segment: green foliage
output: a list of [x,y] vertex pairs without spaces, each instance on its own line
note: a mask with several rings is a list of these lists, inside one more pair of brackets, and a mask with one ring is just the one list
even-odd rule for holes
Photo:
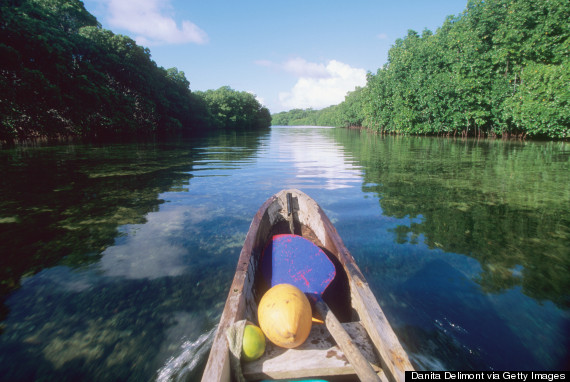
[[208,110],[208,121],[211,126],[218,129],[253,129],[267,127],[271,124],[271,117],[268,110],[258,102],[253,94],[243,91],[236,91],[227,86],[214,90],[210,90],[203,92],[195,92],[196,95],[204,100]]
[[[570,61],[570,3],[563,0],[470,0],[464,12],[458,16],[449,16],[435,34],[426,29],[421,35],[411,29],[404,38],[398,39],[389,51],[388,62],[374,74],[369,73],[366,87],[349,94],[343,103],[321,111],[313,111],[315,123],[339,126],[361,125],[375,131],[392,133],[478,136],[493,135],[523,135],[570,139],[569,75]],[[275,115],[274,124],[292,124],[293,117],[282,113]],[[291,111],[295,116],[299,111]]]
[[[156,65],[148,49],[137,45],[131,38],[102,29],[96,18],[87,12],[80,0],[22,0],[0,3],[0,53],[3,58],[0,63],[0,141],[38,137],[55,137],[73,135],[104,137],[122,134],[138,134],[188,131],[193,132],[209,128],[211,113],[205,100],[191,93],[185,74],[175,68],[165,69]],[[271,125],[267,111],[261,119],[261,110],[256,109],[254,115],[243,115],[234,119],[256,119],[255,127]],[[253,107],[243,109],[244,113],[254,112]]]
[[345,101],[339,105],[332,106],[320,110],[306,109],[295,109],[285,112],[276,113],[271,116],[273,125],[290,126],[323,126],[342,127],[361,126],[364,116],[361,106],[365,88],[357,88],[354,92],[349,92],[345,98]]
[[484,135],[524,134],[557,138],[570,138],[568,99],[568,42],[569,32],[567,23],[570,7],[567,2],[551,1],[494,0],[490,1],[470,1],[462,15],[448,18],[436,34],[426,31],[420,36],[411,30],[404,39],[397,41],[390,51],[388,64],[368,79],[368,97],[363,107],[365,114],[364,125],[372,129],[391,132],[443,134]]
[[272,121],[273,125],[290,126],[304,126],[317,125],[317,120],[319,112],[315,110],[311,109],[293,109],[287,112],[283,112],[272,115]]
[[568,66],[556,65],[548,65],[537,63],[533,63],[526,66],[524,71],[521,75],[521,84],[518,88],[517,95],[509,98],[506,104],[510,109],[515,124],[521,127],[525,126],[529,134],[538,135],[546,135],[559,138],[566,138],[570,136],[570,93],[568,89],[570,82],[570,73]]

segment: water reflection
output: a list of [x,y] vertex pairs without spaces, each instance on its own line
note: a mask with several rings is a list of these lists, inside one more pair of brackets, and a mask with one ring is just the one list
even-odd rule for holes
[[[360,255],[358,262],[364,269],[388,316],[399,325],[398,332],[420,367],[460,369],[559,369],[565,367],[568,356],[568,343],[559,338],[569,338],[568,311],[570,304],[570,262],[569,179],[570,147],[557,143],[533,143],[386,137],[337,130],[333,133],[362,167],[364,179],[363,191],[375,195],[374,202],[382,209],[382,219],[373,216],[357,219],[364,233],[355,238],[344,236],[348,247]],[[376,227],[377,237],[371,237],[369,227]],[[338,232],[351,232],[341,224]]]
[[[362,175],[361,167],[350,161],[345,153],[343,146],[332,137],[323,133],[323,128],[293,127],[273,127],[275,134],[272,138],[275,142],[271,145],[277,150],[273,154],[284,172],[288,172],[297,179],[288,179],[287,184],[300,188],[308,188],[317,187],[332,190],[360,186]],[[288,138],[283,140],[283,134]]]
[[568,151],[567,146],[547,143],[526,144],[383,137],[338,129],[275,128],[262,133],[221,133],[190,142],[21,149],[1,151],[0,243],[4,333],[0,336],[0,375],[12,380],[54,379],[149,380],[158,375],[199,379],[211,331],[219,318],[251,218],[265,198],[286,186],[304,189],[323,206],[355,258],[407,349],[421,368],[484,369],[561,368],[568,356],[568,346],[559,339],[568,337],[567,297],[569,288]]
[[119,229],[120,235],[113,246],[108,248],[103,252],[99,267],[107,276],[120,276],[128,278],[152,278],[183,275],[188,267],[188,250],[183,244],[183,240],[172,240],[180,237],[186,226],[195,226],[206,220],[208,215],[208,210],[202,206],[197,208],[164,208],[158,213],[148,213],[145,224],[124,226]]
[[2,151],[0,165],[3,176],[0,185],[0,215],[11,218],[2,224],[0,235],[0,250],[4,264],[1,268],[2,295],[17,286],[22,275],[33,273],[62,261],[67,265],[76,266],[97,261],[103,251],[113,244],[119,225],[144,223],[146,214],[156,210],[163,201],[158,197],[159,193],[178,188],[189,182],[190,157],[188,152],[178,152],[175,161],[168,156],[173,152],[154,146],[141,147],[137,145],[125,146],[118,145],[113,147],[76,146],[30,149],[25,148]]
[[570,181],[570,147],[563,143],[478,142],[394,137],[379,138],[366,136],[358,140],[345,140],[347,149],[362,165],[366,182],[364,190],[378,195],[380,205],[384,214],[398,218],[411,217],[418,218],[409,224],[401,224],[392,229],[397,243],[417,243],[420,236],[429,248],[467,255],[478,260],[483,270],[476,280],[485,292],[497,293],[521,285],[524,293],[540,301],[550,300],[561,307],[570,308],[570,272],[570,253],[567,246],[570,241]]
[[[1,151],[0,165],[3,175],[0,185],[0,228],[2,324],[0,342],[0,375],[9,380],[62,379],[123,380],[148,380],[185,339],[211,329],[217,320],[228,285],[218,280],[230,280],[235,264],[223,257],[243,244],[244,228],[234,221],[216,214],[219,208],[197,200],[185,199],[189,194],[194,164],[204,159],[200,147],[212,145],[225,152],[206,154],[218,161],[247,163],[266,132],[242,134],[219,134],[192,142],[183,142],[98,146],[72,146],[23,148]],[[224,230],[221,240],[213,239],[212,232]],[[243,144],[243,147],[224,148],[225,144]]]

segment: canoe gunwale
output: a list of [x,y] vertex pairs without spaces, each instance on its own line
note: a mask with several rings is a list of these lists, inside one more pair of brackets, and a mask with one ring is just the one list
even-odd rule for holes
[[338,259],[348,277],[352,304],[378,353],[383,371],[390,382],[404,382],[406,370],[414,370],[408,358],[356,263],[332,224],[320,206],[311,198],[299,190],[292,189],[281,191],[267,199],[253,217],[240,254],[237,267],[214,339],[202,381],[231,381],[230,358],[226,336],[227,329],[235,322],[244,318],[253,318],[257,316],[256,301],[260,300],[256,294],[256,273],[261,252],[266,242],[270,239],[272,228],[282,222],[287,222],[287,210],[286,193],[293,193],[295,233],[302,234],[303,227],[308,227],[314,234],[313,241]]

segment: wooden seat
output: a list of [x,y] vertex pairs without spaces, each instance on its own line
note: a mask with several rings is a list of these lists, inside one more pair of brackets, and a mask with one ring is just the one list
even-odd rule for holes
[[[260,359],[250,362],[244,362],[242,365],[244,376],[249,380],[268,378],[278,379],[297,378],[338,375],[354,375],[355,371],[348,362],[344,354],[335,343],[332,337],[324,325],[320,324],[313,324],[309,337],[302,345],[293,349],[285,349],[274,345],[268,341],[265,353]],[[352,339],[361,350],[364,356],[370,363],[383,381],[387,380],[380,366],[380,361],[364,328],[359,321],[342,324]]]

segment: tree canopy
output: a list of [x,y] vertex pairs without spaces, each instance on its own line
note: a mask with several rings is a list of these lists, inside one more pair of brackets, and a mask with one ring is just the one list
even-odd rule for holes
[[[436,33],[426,30],[420,34],[412,30],[403,38],[398,39],[389,51],[388,62],[374,73],[369,73],[365,87],[347,95],[343,103],[323,110],[309,111],[303,118],[318,124],[341,126],[360,125],[376,131],[389,133],[488,136],[524,135],[566,139],[570,137],[570,38],[570,3],[563,0],[470,0],[462,14],[448,17]],[[274,114],[274,122],[297,122],[286,113]],[[301,111],[295,110],[292,115],[299,115]]]
[[[0,2],[0,127],[0,141],[36,137],[56,137],[69,135],[90,136],[112,136],[123,134],[187,131],[194,133],[212,128],[238,128],[237,124],[220,124],[211,117],[219,112],[208,109],[213,105],[206,97],[192,93],[184,73],[175,68],[166,69],[159,67],[151,58],[150,50],[137,45],[131,38],[103,29],[94,16],[90,14],[80,0],[13,0]],[[228,119],[253,121],[248,127],[269,127],[270,113],[251,95],[245,96],[226,87],[222,96],[227,96],[234,100],[243,98],[248,107],[234,108],[229,112],[250,113],[254,115],[227,115]]]
[[260,105],[253,94],[243,91],[236,91],[227,86],[214,90],[210,90],[203,92],[194,92],[205,101],[208,110],[207,123],[215,128],[234,129],[247,129],[267,127],[271,124],[271,116],[268,110]]

